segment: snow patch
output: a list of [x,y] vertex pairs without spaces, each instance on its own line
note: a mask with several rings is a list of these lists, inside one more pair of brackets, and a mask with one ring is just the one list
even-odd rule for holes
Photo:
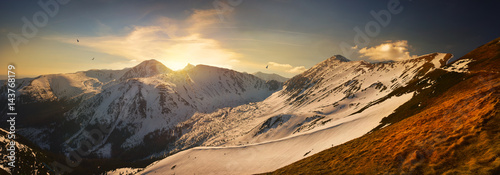
[[445,63],[447,62],[444,62],[444,59],[447,54],[445,53],[438,53],[432,61],[432,65],[433,63],[435,68],[439,68],[443,65],[441,65],[441,61]]
[[106,172],[105,174],[108,175],[132,175],[142,170],[142,168],[122,168],[118,169]]
[[443,69],[451,72],[465,73],[469,72],[468,69],[468,64],[474,61],[473,59],[462,59],[458,60],[452,64],[445,68]]

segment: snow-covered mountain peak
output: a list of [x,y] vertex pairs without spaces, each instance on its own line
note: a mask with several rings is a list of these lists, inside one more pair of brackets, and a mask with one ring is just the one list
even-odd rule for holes
[[146,60],[140,63],[138,66],[143,65],[163,65],[163,64],[155,59],[149,59],[151,60]]
[[120,79],[121,80],[125,80],[131,78],[135,78],[150,77],[155,75],[167,73],[172,72],[172,70],[168,68],[157,60],[151,59],[152,60],[147,60],[134,67],[125,73]]
[[[356,61],[344,62],[339,60],[345,58],[341,56],[334,56],[314,66],[303,73],[296,76],[284,83],[284,89],[283,93],[289,96],[288,101],[300,105],[313,104],[324,99],[333,92],[336,100],[343,99],[352,99],[359,95],[357,94],[379,86],[378,93],[373,93],[382,96],[399,87],[404,86],[413,79],[420,77],[433,70],[443,68],[452,55],[445,53],[434,53],[411,59],[387,63],[370,63],[363,61]],[[334,100],[330,102],[325,102],[331,104],[339,102]]]
[[157,69],[159,71],[170,71],[170,69],[168,68],[160,62],[154,59],[150,59],[142,62],[138,65],[133,68],[146,68]]
[[334,69],[338,67],[344,67],[349,65],[353,65],[361,63],[362,62],[357,61],[353,62],[343,56],[339,55],[335,55],[317,64],[301,74],[297,75],[298,76],[314,76],[319,72],[323,72],[327,70]]
[[343,62],[348,62],[352,61],[350,60],[345,57],[341,55],[335,55],[333,56],[329,59],[330,61],[335,60]]
[[185,71],[190,70],[195,67],[195,66],[189,63],[187,63],[189,64],[185,66],[182,70],[187,70]]

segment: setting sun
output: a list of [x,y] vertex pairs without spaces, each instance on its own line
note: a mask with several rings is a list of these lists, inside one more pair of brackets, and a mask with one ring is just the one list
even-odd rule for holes
[[186,66],[189,64],[187,63],[186,63],[178,61],[170,62],[171,61],[166,61],[158,60],[161,62],[165,65],[172,70],[176,71],[181,70]]

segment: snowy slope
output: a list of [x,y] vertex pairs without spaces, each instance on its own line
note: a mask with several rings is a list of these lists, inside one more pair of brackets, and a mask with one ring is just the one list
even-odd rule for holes
[[[104,89],[117,83],[117,81],[129,68],[121,70],[90,70],[73,73],[42,75],[35,78],[16,79],[16,107],[23,110],[18,111],[19,115],[23,116],[23,129],[18,131],[20,134],[27,137],[30,141],[34,142],[43,149],[50,149],[50,143],[58,140],[50,140],[51,133],[54,129],[53,122],[60,122],[63,114],[75,105],[98,94]],[[5,81],[0,81],[2,87],[0,90],[0,100],[6,101],[7,86]],[[7,110],[7,105],[2,105],[0,109],[4,114]],[[0,124],[3,127],[8,127],[4,124]]]
[[[180,173],[212,172],[216,174],[250,174],[273,170],[304,157],[363,135],[378,125],[381,119],[391,114],[394,109],[411,99],[413,94],[396,94],[391,92],[406,85],[411,81],[417,80],[433,70],[442,67],[452,55],[436,53],[423,56],[415,59],[398,62],[373,64],[362,61],[353,62],[341,56],[334,56],[320,63],[303,73],[285,82],[283,90],[275,93],[262,102],[244,105],[233,108],[226,108],[207,114],[197,114],[182,124],[194,127],[185,129],[186,133],[176,143],[180,150],[200,145],[213,147],[207,148],[194,148],[168,157],[140,173],[149,173],[166,171]],[[214,161],[201,161],[198,157],[208,157]],[[230,162],[240,162],[237,166],[232,167]],[[198,161],[192,158],[197,156]]]
[[400,104],[410,99],[413,94],[407,94],[402,96],[393,98],[384,102],[376,107],[343,120],[335,122],[337,125],[314,132],[302,134],[294,137],[289,137],[273,141],[242,146],[228,147],[199,147],[180,152],[153,165],[140,172],[140,174],[245,174],[251,174],[267,172],[294,162],[323,150],[361,136],[369,131],[378,124],[382,117],[390,114]]
[[[57,101],[61,100],[66,101],[71,101],[84,100],[93,96],[99,93],[104,89],[119,82],[132,78],[147,77],[162,73],[167,73],[172,71],[156,60],[147,60],[132,68],[127,68],[120,70],[91,70],[78,72],[74,73],[42,75],[35,78],[18,79],[16,83],[19,93],[17,94],[24,96],[23,103],[45,102],[50,101]],[[5,81],[0,81],[1,85],[5,86]]]
[[[79,129],[71,132],[71,136],[66,140],[63,146],[67,152],[74,149],[87,139],[85,132],[100,124],[112,129],[105,137],[104,142],[92,148],[93,152],[98,153],[99,157],[131,156],[135,159],[147,157],[155,151],[160,151],[168,147],[168,143],[173,142],[184,133],[173,127],[188,119],[196,112],[210,113],[219,108],[236,106],[252,102],[261,101],[276,91],[271,85],[253,75],[236,72],[231,70],[202,65],[198,65],[189,69],[174,72],[170,71],[161,71],[153,75],[148,73],[144,74],[139,71],[134,71],[137,67],[132,68],[130,72],[134,72],[134,75],[139,74],[141,78],[129,78],[107,88],[91,98],[81,103],[66,114],[67,123],[80,124]],[[141,147],[148,147],[148,145],[156,145],[156,148],[152,148],[139,154],[132,150]],[[146,65],[156,67],[160,63]],[[159,140],[166,145],[157,144]],[[118,152],[118,155],[113,155],[112,152]],[[136,70],[151,70],[150,68],[142,69]],[[144,66],[142,62],[138,67]],[[124,77],[130,75],[126,72]]]
[[[75,73],[42,75],[38,77],[34,78],[20,79],[16,80],[18,94],[24,97],[22,103],[44,102],[51,101],[64,100],[68,101],[83,100],[89,98],[98,93],[107,85],[112,84],[125,73],[128,69],[122,70],[92,70],[79,72]],[[0,83],[5,86],[4,82]],[[2,92],[2,94],[6,92]]]
[[[118,79],[124,75],[130,68],[126,68],[122,70],[90,70],[73,73],[42,75],[35,78],[16,79],[16,105],[18,109],[24,109],[18,111],[19,115],[23,116],[23,129],[19,130],[19,134],[23,135],[43,149],[51,149],[50,143],[59,142],[59,137],[66,132],[57,133],[55,136],[53,132],[56,129],[54,124],[62,122],[62,115],[76,104],[78,104],[100,93],[108,87],[118,83]],[[0,100],[5,101],[7,90],[5,81],[1,81],[2,87],[0,91]],[[0,107],[0,109],[4,114],[7,110],[7,105]],[[0,124],[2,127],[6,127],[5,124]]]

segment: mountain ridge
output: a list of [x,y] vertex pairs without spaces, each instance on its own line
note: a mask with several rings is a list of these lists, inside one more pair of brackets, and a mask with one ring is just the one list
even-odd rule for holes
[[279,82],[284,82],[288,80],[290,78],[287,78],[275,73],[270,74],[261,72],[262,71],[257,71],[259,72],[252,73],[252,75],[256,76],[266,81],[275,80]]
[[[182,135],[182,131],[175,127],[179,123],[189,119],[195,112],[211,112],[219,108],[236,106],[252,102],[261,101],[282,87],[274,82],[267,82],[252,75],[228,69],[204,65],[198,65],[184,71],[172,71],[156,60],[147,60],[133,67],[120,70],[91,70],[67,74],[43,75],[36,79],[29,79],[30,83],[26,83],[19,91],[20,98],[24,98],[26,103],[18,103],[20,107],[33,106],[39,113],[41,107],[50,111],[47,116],[58,116],[51,119],[37,120],[36,113],[22,112],[25,117],[26,129],[19,132],[42,148],[61,153],[66,153],[77,148],[87,138],[85,132],[100,124],[111,128],[112,132],[107,134],[103,143],[93,146],[91,157],[100,158],[121,157],[128,160],[141,160],[155,152],[174,149],[176,147],[160,147],[154,146],[159,138],[167,138],[161,142],[167,145]],[[138,153],[134,151],[147,145],[151,146],[148,150]]]
[[[175,154],[153,164],[140,173],[151,173],[156,172],[173,173],[177,172],[194,173],[210,172],[225,174],[261,173],[281,167],[334,146],[362,136],[378,126],[380,121],[389,115],[401,105],[412,100],[415,95],[419,93],[419,89],[404,90],[413,82],[425,82],[429,85],[436,83],[431,81],[427,82],[426,76],[430,76],[436,71],[449,72],[442,63],[451,58],[452,54],[438,53],[433,53],[418,58],[390,63],[370,63],[363,61],[343,61],[332,58],[327,59],[285,82],[284,89],[275,93],[262,102],[244,105],[232,108],[223,108],[213,113],[193,115],[193,121],[188,120],[186,124],[195,126],[201,129],[192,129],[181,138],[182,144],[192,145]],[[188,157],[210,157],[211,161],[198,162]],[[242,155],[250,155],[251,162],[244,160]],[[202,140],[202,144],[190,144],[190,141],[198,141]],[[269,162],[268,156],[280,154]],[[229,128],[222,131],[207,128]],[[253,123],[250,125],[238,125],[238,123]],[[287,148],[285,152],[274,148]],[[195,122],[210,120],[213,122]],[[289,148],[285,145],[295,145]],[[169,169],[175,165],[175,170]],[[425,89],[427,86],[418,86]],[[236,126],[232,121],[237,121]],[[267,162],[262,164],[258,162]]]
[[[441,69],[427,76],[442,83],[433,84],[428,88],[423,88],[416,97],[399,107],[392,116],[388,116],[382,120],[381,127],[363,136],[281,168],[269,174],[312,174],[348,174],[352,173],[369,174],[383,173],[394,174],[498,174],[500,170],[500,161],[497,157],[500,153],[497,145],[500,145],[498,132],[500,117],[500,113],[498,109],[500,102],[499,90],[500,74],[496,71],[500,55],[499,37],[491,42],[479,47]],[[448,68],[466,63],[469,72],[456,71]],[[417,89],[423,81],[410,85]],[[488,53],[485,57],[482,53]],[[403,89],[399,92],[408,90]]]

